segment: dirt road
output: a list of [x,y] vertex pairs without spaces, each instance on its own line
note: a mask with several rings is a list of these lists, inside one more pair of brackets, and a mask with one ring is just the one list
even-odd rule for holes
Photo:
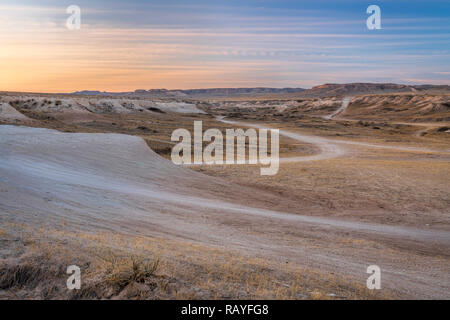
[[344,111],[348,106],[353,97],[345,97],[342,102],[342,104],[340,108],[339,108],[335,111],[329,115],[323,117],[323,118],[328,120],[332,119],[336,116]]
[[[450,154],[450,150],[437,150],[422,148],[393,145],[387,145],[368,143],[364,142],[324,138],[307,134],[302,134],[298,132],[293,132],[282,129],[279,130],[280,135],[290,138],[297,141],[311,144],[317,147],[320,151],[318,154],[310,156],[292,157],[281,158],[279,163],[286,163],[321,160],[325,160],[339,157],[349,152],[341,145],[356,146],[370,148],[388,149],[398,151],[410,152],[433,153]],[[241,126],[262,129],[271,129],[267,125],[229,120],[221,116],[220,116],[215,119],[224,123]]]

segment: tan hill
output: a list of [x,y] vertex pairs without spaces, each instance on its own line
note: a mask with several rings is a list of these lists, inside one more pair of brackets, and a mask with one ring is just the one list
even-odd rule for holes
[[353,98],[347,109],[338,116],[338,118],[365,119],[391,120],[398,121],[450,121],[450,95],[411,94],[392,94],[388,95],[366,95]]
[[312,96],[316,97],[327,96],[338,96],[355,95],[368,94],[409,92],[411,93],[429,90],[450,92],[450,86],[424,85],[418,85],[414,86],[401,84],[383,83],[350,83],[348,84],[325,84],[313,87],[312,89],[304,91],[301,95],[306,96]]

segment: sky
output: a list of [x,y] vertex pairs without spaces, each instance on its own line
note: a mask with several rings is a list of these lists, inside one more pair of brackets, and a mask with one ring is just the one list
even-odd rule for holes
[[[450,84],[450,1],[427,1],[323,0],[305,1],[225,0],[159,1],[69,0],[26,1],[18,0],[0,0],[0,91],[55,92],[71,92],[80,90],[123,91],[158,88],[177,89],[235,87],[300,87],[307,88],[325,83],[382,82],[413,84]],[[369,31],[365,22],[370,15],[366,11],[369,5],[378,5],[381,10],[381,29]],[[81,29],[69,30],[65,24],[70,15],[65,12],[69,5],[78,5],[81,10]]]

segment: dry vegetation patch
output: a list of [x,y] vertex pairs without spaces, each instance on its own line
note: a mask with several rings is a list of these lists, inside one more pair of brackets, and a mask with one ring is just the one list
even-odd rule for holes
[[[0,298],[70,299],[326,299],[394,298],[395,293],[386,291],[382,293],[371,291],[347,278],[312,269],[306,269],[268,259],[244,256],[232,251],[192,243],[100,231],[96,233],[72,232],[60,229],[45,229],[9,222],[5,222],[2,227],[7,228],[6,237],[10,243],[8,256],[3,258],[0,274]],[[80,266],[82,273],[82,290],[68,290],[65,286],[67,278],[66,267],[74,264]],[[13,246],[23,248],[23,250],[14,250]]]

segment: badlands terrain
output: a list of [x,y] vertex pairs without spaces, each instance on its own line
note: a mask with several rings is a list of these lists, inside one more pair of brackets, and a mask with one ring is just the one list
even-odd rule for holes
[[[446,87],[354,84],[319,86],[309,90],[277,89],[221,89],[197,91],[140,91],[118,94],[90,92],[61,95],[0,92],[0,298],[69,299],[373,299],[450,299],[450,93]],[[172,131],[179,128],[192,130],[194,121],[203,120],[203,128],[280,128],[280,169],[275,176],[260,176],[259,165],[223,165],[177,166],[170,161]],[[82,290],[68,291],[66,268],[70,265],[80,266],[82,273]],[[381,267],[381,290],[366,289],[367,269],[371,264]]]

